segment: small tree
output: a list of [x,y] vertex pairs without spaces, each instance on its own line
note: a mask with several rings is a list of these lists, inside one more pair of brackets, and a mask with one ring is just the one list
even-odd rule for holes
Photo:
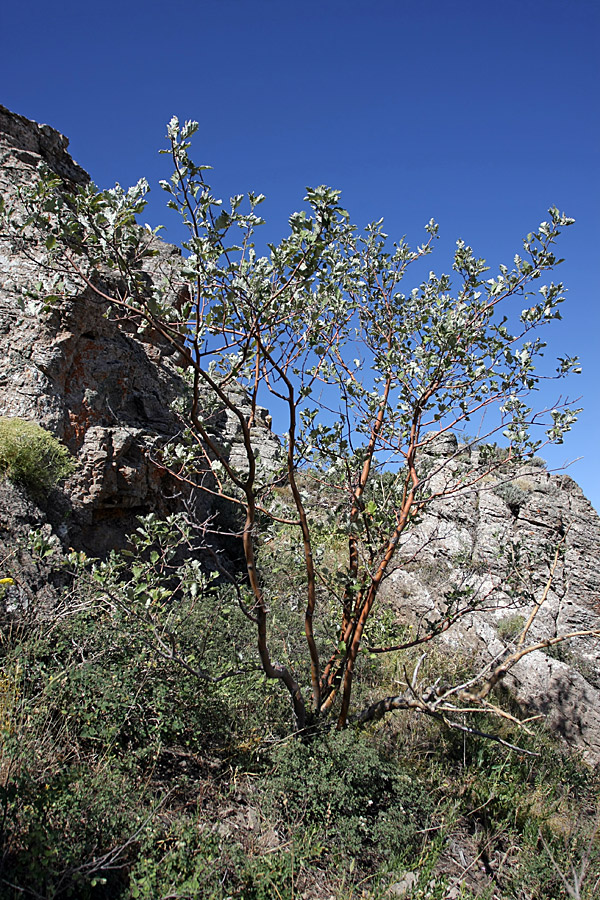
[[[420,685],[417,667],[403,692],[353,712],[351,704],[356,667],[381,591],[404,535],[431,501],[466,491],[500,465],[529,458],[546,442],[560,443],[579,412],[567,401],[546,409],[533,409],[529,400],[543,376],[536,371],[544,346],[538,331],[557,317],[564,298],[562,283],[534,284],[559,263],[552,249],[561,229],[573,222],[553,207],[550,218],[524,240],[524,254],[493,274],[463,241],[457,241],[452,277],[431,272],[413,291],[401,290],[407,269],[430,254],[439,229],[432,219],[426,227],[426,242],[412,250],[403,240],[390,246],[381,220],[358,232],[341,206],[339,192],[322,186],[307,191],[308,210],[291,215],[289,236],[260,256],[254,244],[263,195],[235,195],[227,208],[211,194],[203,166],[196,165],[188,153],[197,124],[173,119],[167,129],[174,174],[161,185],[189,231],[180,262],[159,285],[146,274],[159,252],[155,232],[138,227],[135,217],[144,209],[147,184],[101,192],[90,184],[67,196],[48,175],[25,195],[31,214],[23,228],[43,227],[51,267],[106,299],[108,313],[141,329],[151,328],[177,350],[191,395],[180,411],[184,438],[176,450],[164,448],[159,462],[180,479],[234,503],[244,514],[240,530],[246,569],[239,600],[256,630],[261,667],[267,677],[281,681],[291,697],[297,728],[333,716],[341,728],[352,720],[369,721],[392,709],[413,708],[469,731],[453,713],[459,703],[488,709],[491,689],[525,651],[524,632],[516,653],[461,685],[442,688]],[[294,529],[302,557],[298,603],[303,607],[307,675],[271,658],[270,609],[261,574],[261,539],[280,528]],[[461,471],[452,458],[431,456],[437,438],[485,413],[487,424],[481,439],[502,432],[509,448],[473,470]],[[276,473],[262,465],[256,418],[259,403],[272,407],[282,442],[282,465]],[[238,421],[245,460],[235,464],[214,431],[215,405]],[[345,555],[330,572],[316,556],[317,535],[324,528],[345,542]],[[392,652],[432,639],[473,606],[473,598],[415,639],[370,650]],[[313,518],[309,497],[320,491],[326,499],[326,520]],[[578,369],[575,358],[562,358],[551,377],[559,379]],[[274,502],[274,491],[284,486],[290,498],[287,511]],[[337,631],[333,633],[327,616],[337,613]]]

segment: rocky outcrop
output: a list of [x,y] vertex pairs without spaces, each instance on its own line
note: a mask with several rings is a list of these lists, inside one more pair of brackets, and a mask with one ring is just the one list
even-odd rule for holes
[[[597,569],[600,546],[600,518],[575,482],[567,474],[555,475],[548,473],[541,459],[508,472],[505,467],[483,477],[470,491],[432,502],[415,528],[409,532],[399,554],[404,563],[393,571],[383,589],[403,619],[418,629],[440,621],[459,604],[466,611],[442,637],[454,654],[467,660],[469,668],[501,656],[507,647],[513,650],[531,613],[538,609],[527,636],[527,644],[582,631],[600,631],[600,580]],[[578,748],[589,762],[600,763],[600,639],[585,635],[530,654],[519,660],[505,683],[522,707],[545,716],[552,729]],[[460,448],[453,434],[434,445],[430,465],[446,461],[451,472],[478,472],[480,449]],[[434,476],[433,490],[440,490],[446,473]],[[557,549],[558,559],[551,575]]]
[[[62,440],[78,459],[78,470],[65,487],[70,511],[60,508],[54,512],[63,519],[68,543],[97,556],[120,544],[135,526],[136,517],[151,511],[167,514],[184,502],[181,486],[173,483],[153,460],[152,449],[177,436],[181,425],[171,407],[175,399],[184,395],[187,388],[169,347],[147,332],[129,334],[105,315],[104,303],[91,289],[44,312],[28,298],[28,292],[39,280],[44,261],[44,248],[12,240],[5,234],[0,243],[0,414],[35,420]],[[68,156],[68,140],[47,125],[39,125],[0,107],[0,192],[8,203],[18,203],[18,187],[36,177],[36,166],[42,161],[70,185],[86,183],[90,177]],[[159,252],[148,272],[149,281],[165,278],[180,260],[177,249],[157,241]],[[215,433],[230,446],[235,461],[239,430],[238,422],[222,410],[213,411]],[[264,434],[264,460],[274,463],[280,446],[269,430],[264,410],[255,424]],[[214,511],[207,500],[195,501],[196,514],[205,516]]]

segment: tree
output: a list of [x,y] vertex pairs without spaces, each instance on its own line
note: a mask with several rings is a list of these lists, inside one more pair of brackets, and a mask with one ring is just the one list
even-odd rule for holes
[[[160,253],[155,231],[137,225],[148,187],[143,180],[130,190],[99,191],[91,184],[69,194],[49,174],[23,195],[31,212],[21,229],[42,229],[52,269],[64,279],[44,303],[69,293],[64,284],[83,285],[107,302],[107,314],[141,330],[151,328],[176,350],[190,388],[189,403],[181,405],[182,442],[162,449],[156,461],[184,483],[226,499],[240,508],[245,574],[235,585],[245,614],[254,625],[262,671],[289,691],[298,730],[332,717],[341,729],[351,720],[370,721],[393,709],[418,709],[457,728],[471,730],[454,714],[460,704],[493,710],[489,695],[496,682],[527,652],[525,627],[516,652],[459,686],[422,686],[417,665],[402,694],[383,698],[354,712],[351,703],[356,670],[384,582],[404,536],[429,503],[471,488],[502,463],[528,459],[546,442],[560,443],[579,412],[566,400],[546,409],[534,409],[530,400],[545,375],[537,372],[544,346],[538,331],[559,316],[564,291],[562,283],[534,284],[559,263],[552,249],[562,229],[574,222],[556,209],[524,242],[524,254],[493,274],[463,241],[457,241],[452,277],[431,272],[410,293],[401,291],[405,273],[431,253],[439,229],[432,219],[426,227],[426,242],[412,250],[404,240],[390,246],[381,220],[358,232],[341,206],[339,192],[322,186],[307,191],[308,210],[291,215],[289,236],[260,256],[255,245],[262,195],[235,195],[227,208],[210,193],[205,166],[195,165],[188,151],[198,124],[173,119],[167,129],[173,176],[160,184],[188,230],[181,260],[159,284],[147,274]],[[304,672],[272,659],[269,604],[261,574],[266,536],[285,527],[295,533],[300,555],[306,672],[310,671],[310,690],[304,688]],[[501,432],[508,450],[471,471],[462,471],[446,458],[431,457],[436,439],[486,413],[481,443]],[[272,407],[282,443],[282,464],[277,472],[262,465],[255,423],[259,403]],[[392,653],[432,639],[478,602],[466,591],[461,602],[419,637],[369,649]],[[239,422],[245,459],[234,464],[213,428],[217,407]],[[345,557],[330,571],[318,557],[319,534],[325,529],[345,542]],[[315,520],[308,497],[318,492],[325,498],[326,520]],[[576,358],[564,357],[550,377],[561,379],[578,368]],[[290,496],[287,508],[274,500],[283,486]],[[329,620],[332,610],[337,616],[336,631]]]

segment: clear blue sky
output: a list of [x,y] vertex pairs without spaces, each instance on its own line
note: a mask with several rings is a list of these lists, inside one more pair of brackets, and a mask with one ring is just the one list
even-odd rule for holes
[[[564,445],[545,453],[553,467],[582,456],[568,471],[600,509],[599,445],[600,325],[597,270],[600,266],[600,4],[595,0],[435,0],[426,3],[402,0],[180,0],[125,0],[88,4],[32,0],[1,5],[0,101],[15,111],[55,127],[70,137],[72,154],[102,187],[168,176],[166,157],[157,156],[170,116],[200,120],[197,154],[215,167],[213,184],[225,196],[251,189],[268,195],[263,209],[274,239],[284,232],[288,214],[301,206],[305,185],[326,183],[341,189],[352,220],[360,225],[384,215],[389,235],[421,242],[423,225],[434,216],[443,234],[431,267],[448,270],[454,241],[461,236],[492,263],[511,261],[523,235],[537,226],[552,203],[578,220],[565,234],[559,253],[567,259],[558,273],[570,289],[562,323],[548,332],[549,352],[579,354],[585,373],[569,385],[570,395],[583,395],[584,415]],[[168,223],[161,190],[155,189],[146,218],[151,224]]]

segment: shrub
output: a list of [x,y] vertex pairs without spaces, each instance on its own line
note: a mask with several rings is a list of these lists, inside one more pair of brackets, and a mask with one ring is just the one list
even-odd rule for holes
[[523,616],[516,614],[505,617],[497,623],[497,631],[498,635],[502,640],[509,641],[513,641],[521,634],[525,624],[525,620]]
[[403,769],[396,760],[387,759],[362,735],[348,730],[342,733],[331,732],[322,741],[302,742],[294,739],[274,753],[274,765],[263,781],[264,807],[276,814],[277,807],[292,834],[302,828],[313,829],[330,851],[352,856],[364,865],[377,860],[412,859],[419,848],[421,831],[427,828],[435,811],[435,804],[431,794],[413,777],[414,773]]
[[515,482],[502,482],[493,489],[495,494],[503,500],[509,508],[513,515],[518,516],[520,510],[528,498],[527,492]]
[[537,468],[546,468],[546,461],[542,457],[538,456],[533,456],[530,461],[530,465]]
[[70,453],[54,436],[37,424],[17,417],[0,417],[0,474],[4,475],[12,482],[23,486],[35,496],[44,495],[74,471],[75,465]]

